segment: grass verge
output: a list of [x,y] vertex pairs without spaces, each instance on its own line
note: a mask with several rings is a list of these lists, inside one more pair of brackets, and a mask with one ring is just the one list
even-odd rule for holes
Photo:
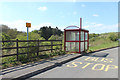
[[[40,55],[34,58],[30,58],[28,59],[27,55],[21,55],[19,57],[20,60],[19,61],[13,61],[16,60],[16,56],[6,57],[5,58],[2,58],[2,63],[4,63],[4,64],[2,64],[2,69],[9,68],[9,67],[13,67],[18,65],[22,65],[22,64],[29,64],[29,63],[34,63],[35,62],[41,61],[46,59],[52,58],[56,56],[63,55],[66,54],[66,52],[60,50],[55,50],[55,51],[53,51],[52,53],[51,52],[47,52]],[[4,62],[5,62],[5,63]]]
[[90,46],[88,52],[94,51],[107,48],[118,46],[118,41],[114,42],[108,42],[104,43],[94,46]]

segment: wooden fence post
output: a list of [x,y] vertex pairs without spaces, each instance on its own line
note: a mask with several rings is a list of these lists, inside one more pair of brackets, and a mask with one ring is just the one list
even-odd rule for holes
[[18,39],[16,39],[16,45],[17,49],[16,47],[17,59],[17,61],[19,61],[19,57],[18,56],[19,56],[18,49]]
[[39,38],[38,41],[38,46],[37,57],[39,54]]
[[52,50],[53,48],[53,41],[51,41],[51,53],[54,51]]

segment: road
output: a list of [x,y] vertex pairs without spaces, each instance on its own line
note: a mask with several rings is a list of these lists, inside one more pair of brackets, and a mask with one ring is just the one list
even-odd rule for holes
[[114,49],[110,49],[106,50],[93,53],[89,55],[83,56],[67,63],[62,65],[62,66],[57,67],[42,73],[34,76],[30,78],[118,78],[118,48],[112,48]]

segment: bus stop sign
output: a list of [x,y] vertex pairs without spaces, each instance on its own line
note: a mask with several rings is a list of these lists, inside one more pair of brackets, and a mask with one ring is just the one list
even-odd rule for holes
[[26,27],[30,28],[31,27],[31,23],[26,23]]

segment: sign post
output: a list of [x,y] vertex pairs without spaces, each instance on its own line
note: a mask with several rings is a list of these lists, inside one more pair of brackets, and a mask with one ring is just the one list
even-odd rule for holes
[[29,33],[28,35],[29,29],[31,27],[31,23],[27,23],[26,21],[27,33],[27,39],[28,41]]
[[27,41],[28,39],[28,35],[29,29],[28,31],[29,28],[27,26]]
[[[27,23],[26,21],[27,33],[27,41],[28,39],[28,35],[29,37],[28,31],[29,33],[29,28],[31,27],[31,23]],[[27,55],[29,60],[29,55],[30,57],[29,52],[29,48],[27,48]],[[28,45],[29,47],[29,42]]]

